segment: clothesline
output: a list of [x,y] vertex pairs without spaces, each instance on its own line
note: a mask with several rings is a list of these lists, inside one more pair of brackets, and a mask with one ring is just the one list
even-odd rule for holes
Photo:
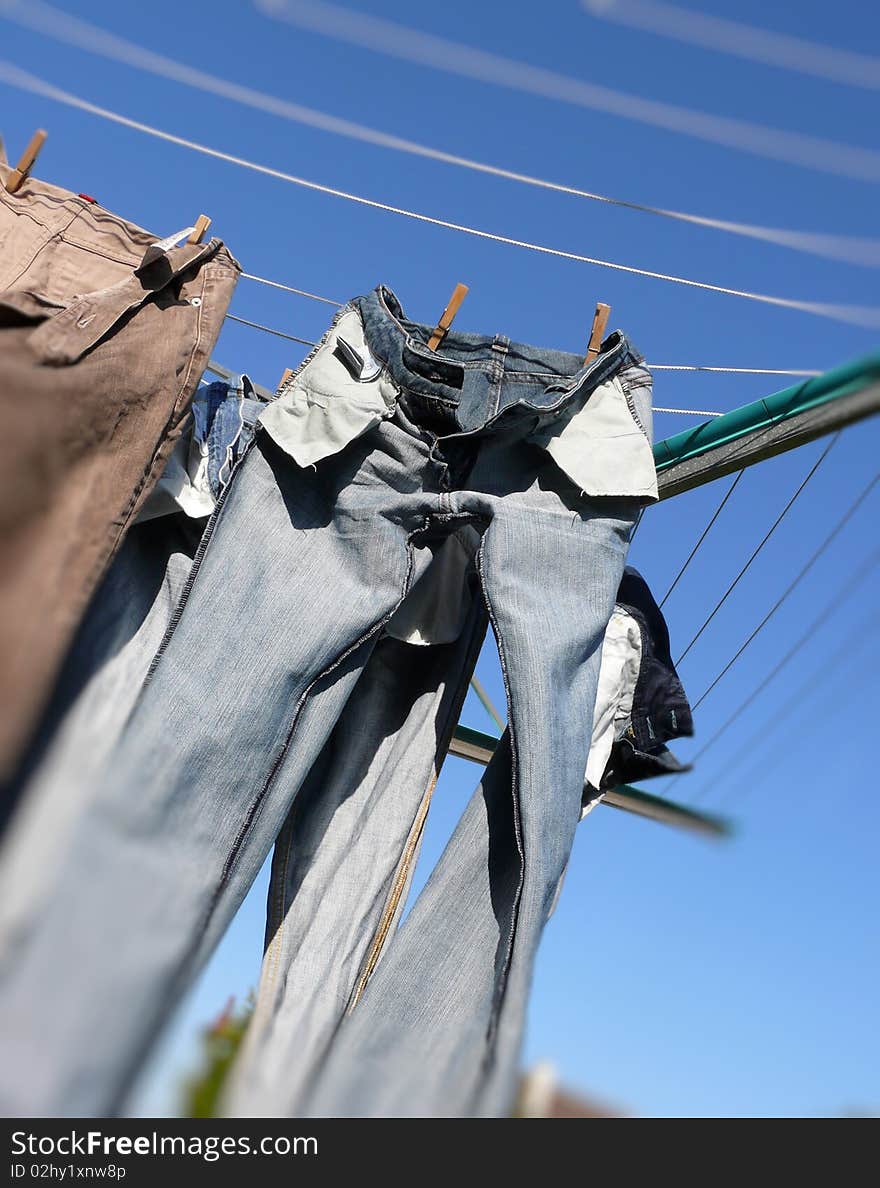
[[[777,758],[782,761],[787,753],[776,745],[776,736],[786,718],[799,709],[810,724],[815,721],[816,710],[808,704],[810,697],[819,693],[825,700],[822,716],[824,729],[829,730],[831,713],[849,710],[846,699],[840,695],[846,691],[853,693],[852,661],[855,653],[865,662],[861,667],[863,676],[870,682],[877,667],[877,657],[869,654],[868,644],[873,643],[880,631],[880,620],[872,613],[859,622],[853,631],[844,636],[838,647],[818,665],[781,706],[774,708],[771,727],[764,721],[748,738],[741,740],[734,755],[725,762],[723,769],[711,782],[711,789],[718,808],[727,803],[735,793],[740,806],[757,782],[750,774],[735,780],[727,793],[719,797],[718,788],[730,783],[743,763],[758,756],[757,765],[759,772],[766,775],[768,768],[767,758],[760,755],[761,748],[769,742]],[[848,669],[844,689],[839,691],[832,688],[830,679],[843,665]],[[709,787],[704,787],[694,796],[695,801],[706,796]]]
[[[811,378],[822,374],[820,370],[790,369],[751,368],[702,365],[666,364],[648,363],[647,366],[656,371],[693,372],[704,372],[722,374],[741,374],[772,375]],[[308,291],[250,273],[242,272],[242,278],[297,295],[338,308],[342,308],[343,302],[315,294]],[[294,337],[261,325],[260,328],[283,337]],[[316,344],[307,340],[295,338],[293,340],[312,346]],[[705,415],[722,415],[715,413],[706,413]],[[233,320],[245,321],[237,318]]]
[[[605,114],[747,152],[836,175],[871,181],[880,180],[880,154],[877,150],[702,111],[597,84],[379,17],[324,0],[256,0],[257,7],[270,16],[335,40],[438,71]],[[630,64],[625,47],[619,58],[619,69],[625,74]]]
[[233,321],[287,340],[292,341],[305,346],[314,347],[316,343],[267,326],[227,312],[226,318]]
[[755,561],[824,462],[830,452],[839,439],[841,431],[839,429],[831,438],[772,524],[743,566],[679,656],[675,660],[676,665],[680,664],[692,649],[728,598]]
[[720,739],[723,735],[808,642],[813,639],[817,631],[857,592],[860,585],[880,562],[880,551],[875,551],[854,574],[849,575],[820,612],[784,655],[694,756],[692,762],[702,758]]
[[14,1],[0,5],[0,15],[25,28],[118,63],[236,103],[267,114],[342,137],[534,187],[666,219],[750,238],[822,257],[865,266],[880,266],[880,240],[761,226],[667,209],[646,203],[616,198],[450,153],[260,91],[224,77],[214,75],[151,50],[38,0]]
[[615,271],[793,310],[868,328],[880,328],[880,308],[801,300],[750,291],[605,260],[485,230],[372,199],[294,175],[162,130],[82,99],[8,62],[0,61],[0,81],[18,89],[33,93],[172,144],[290,184],[424,224],[552,257],[605,268]]
[[[758,369],[707,367],[696,365],[662,365],[646,364],[653,370],[729,372],[736,374],[767,374],[797,376],[810,376],[822,374],[820,372],[790,371]],[[308,340],[248,319],[229,313],[227,319],[304,346],[313,347],[318,344],[313,340]],[[653,405],[653,411],[661,413],[702,416],[711,418],[725,415],[722,411],[697,409],[685,409]]]
[[780,32],[709,14],[691,7],[684,8],[659,0],[581,0],[581,4],[593,17],[615,22],[673,39],[701,48],[736,56],[749,61],[800,72],[849,86],[880,90],[880,59]]
[[[570,253],[498,235],[380,203],[273,170],[180,138],[80,100],[12,67],[12,75],[18,77],[11,85],[22,86],[23,75],[37,86],[24,86],[49,97],[171,142],[308,188],[438,226],[527,249],[636,274],[828,316],[855,321],[859,324],[873,324],[880,312],[872,308],[840,306],[796,301],[726,288]],[[685,371],[706,371],[712,373],[782,375],[809,377],[820,373],[802,370],[731,368],[704,365],[652,364],[654,370]],[[331,305],[339,303],[312,293],[250,274],[245,274],[248,279]],[[234,315],[229,315],[232,320],[306,346],[315,345],[310,341]],[[655,411],[717,417],[723,414],[698,410],[659,408]],[[8,68],[0,64],[0,79]]]
[[879,471],[860,492],[798,573],[727,663],[700,696],[694,704],[693,710],[698,708],[786,601],[849,522],[880,481]]

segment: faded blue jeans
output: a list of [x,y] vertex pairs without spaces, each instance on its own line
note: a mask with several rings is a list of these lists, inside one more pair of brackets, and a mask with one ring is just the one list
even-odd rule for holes
[[[442,861],[341,1033],[308,1110],[336,1113],[496,1114],[507,1106],[536,948],[569,854],[580,809],[601,648],[640,500],[651,497],[650,377],[623,335],[615,331],[587,368],[578,357],[473,335],[450,334],[436,354],[425,347],[430,328],[407,322],[392,294],[380,289],[346,308],[270,410],[214,513],[151,673],[58,872],[52,902],[0,989],[3,1066],[0,1072],[0,1109],[10,1114],[101,1113],[115,1110],[163,1020],[227,925],[265,858],[389,621],[417,583],[428,543],[466,526],[480,533],[475,570],[503,664],[510,727]],[[405,952],[418,953],[418,966],[400,967]]]

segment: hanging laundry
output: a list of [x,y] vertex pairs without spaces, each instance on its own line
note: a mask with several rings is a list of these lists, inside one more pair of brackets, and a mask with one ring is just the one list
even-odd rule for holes
[[157,251],[155,237],[76,194],[28,177],[13,194],[4,185],[12,170],[0,162],[0,395],[5,403],[0,462],[0,701],[0,780],[9,777],[45,703],[72,636],[97,585],[153,487],[186,422],[190,400],[216,340],[240,269],[219,240]]
[[[416,655],[392,639],[383,640],[373,654],[319,760],[305,782],[276,844],[270,879],[265,953],[254,1012],[225,1094],[224,1111],[232,1117],[298,1116],[310,1108],[310,1089],[333,1048],[344,1017],[356,1007],[395,933],[417,858],[437,770],[436,742],[447,737],[464,691],[455,682],[468,677],[486,627],[481,615],[463,630],[450,661],[446,648],[430,648]],[[631,755],[638,755],[639,777],[686,770],[659,741],[692,733],[691,710],[671,662],[667,627],[644,578],[628,566],[605,635],[585,787],[583,817],[618,783],[616,768],[635,779]],[[473,871],[473,886],[479,886],[480,871]]]
[[299,791],[275,845],[270,878],[265,949],[256,1004],[242,1050],[224,1095],[223,1110],[230,1116],[296,1116],[308,1098],[308,1087],[323,1063],[346,1012],[356,1007],[364,988],[394,937],[409,891],[439,770],[460,712],[488,621],[479,596],[457,641],[418,648],[387,635],[376,645],[333,731]]
[[582,816],[592,809],[608,789],[656,776],[677,774],[691,769],[678,761],[665,744],[672,739],[693,735],[693,721],[690,706],[672,661],[667,624],[644,578],[632,567],[626,567],[604,639],[590,752],[587,766]]
[[[65,854],[73,831],[90,802],[97,779],[133,707],[179,601],[210,512],[253,435],[256,419],[265,404],[255,397],[247,375],[227,383],[200,384],[193,401],[193,416],[149,499],[128,534],[97,591],[78,630],[36,734],[8,791],[15,810],[0,849],[0,970],[15,962],[15,945],[35,924],[53,885],[48,874]],[[193,461],[184,479],[174,459],[177,453]]]
[[[117,1109],[147,1047],[248,890],[387,626],[437,552],[424,546],[467,527],[477,531],[476,575],[504,664],[512,723],[433,878],[378,969],[390,993],[376,996],[374,976],[344,1028],[352,1037],[336,1049],[314,1109],[395,1114],[503,1113],[515,1084],[516,1061],[534,955],[579,817],[601,650],[637,512],[652,497],[651,388],[641,357],[619,330],[606,337],[595,361],[490,337],[450,332],[436,353],[426,347],[432,328],[408,321],[394,295],[383,288],[351,302],[259,420],[255,439],[220,497],[147,682],[72,835],[38,929],[24,939],[0,986],[0,1029],[4,1030],[0,1106],[11,1113],[104,1113]],[[617,475],[602,455],[615,447],[604,416],[596,422],[596,454],[550,449],[553,425],[564,435],[575,421],[583,443],[593,396],[599,391],[627,432],[627,468]],[[353,1045],[364,1061],[354,1073],[344,1054]],[[65,965],[63,996],[50,972]]]

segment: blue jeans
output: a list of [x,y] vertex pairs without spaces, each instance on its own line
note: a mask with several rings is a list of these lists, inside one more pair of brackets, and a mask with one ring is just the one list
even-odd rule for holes
[[102,766],[108,761],[184,589],[206,522],[182,511],[210,507],[228,482],[232,467],[251,439],[263,403],[253,398],[246,376],[228,382],[201,384],[193,397],[191,423],[95,594],[76,635],[39,728],[19,770],[9,799],[17,804],[0,850],[0,985],[4,967],[14,966],[22,939],[35,928],[52,890],[52,874],[93,794]]
[[253,1016],[224,1093],[223,1111],[230,1116],[296,1116],[307,1109],[316,1074],[332,1051],[341,1022],[357,1005],[393,938],[408,893],[437,779],[488,624],[481,597],[475,597],[460,635],[454,642],[421,648],[388,636],[378,641],[340,719],[298,794],[274,848],[268,897],[265,953]]
[[[59,869],[52,902],[0,990],[3,1061],[0,1104],[8,1113],[102,1113],[114,1110],[157,1030],[242,901],[387,625],[420,579],[430,543],[466,526],[480,534],[474,569],[502,659],[510,727],[436,872],[340,1033],[308,1109],[336,1113],[499,1114],[509,1098],[535,951],[570,851],[580,810],[602,638],[613,604],[650,463],[616,470],[607,464],[628,409],[631,417],[621,449],[650,459],[650,379],[624,336],[615,331],[588,368],[575,356],[472,335],[450,335],[436,354],[424,346],[431,329],[407,321],[392,295],[382,289],[348,306],[261,422],[257,436],[218,504],[147,682]],[[403,969],[407,951],[419,960]]]

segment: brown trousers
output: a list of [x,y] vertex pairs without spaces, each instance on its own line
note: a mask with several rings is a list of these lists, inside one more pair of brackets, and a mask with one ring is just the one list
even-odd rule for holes
[[[0,781],[10,775],[36,725],[68,645],[93,592],[188,421],[190,401],[219,333],[240,269],[220,240],[162,250],[151,246],[157,238],[65,190],[29,178],[14,195],[0,185],[0,637]],[[0,183],[10,171],[0,161]]]

